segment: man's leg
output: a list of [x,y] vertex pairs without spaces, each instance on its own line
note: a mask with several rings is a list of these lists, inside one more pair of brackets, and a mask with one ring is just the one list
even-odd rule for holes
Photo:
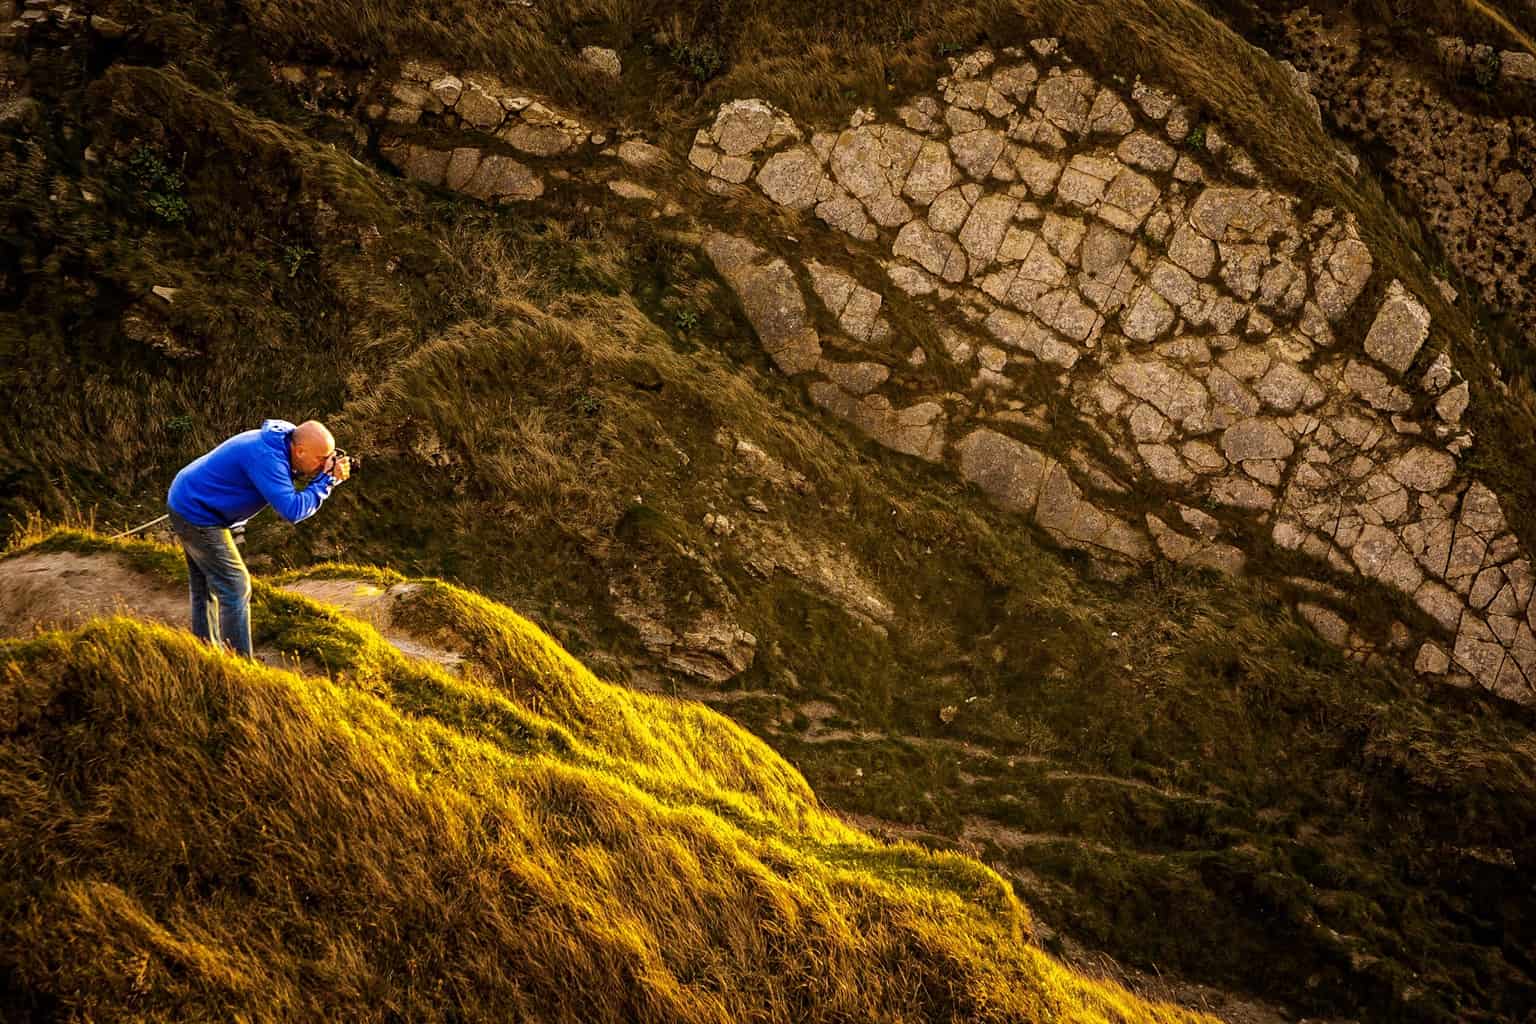
[[210,595],[206,577],[184,544],[183,546],[188,570],[191,608],[191,627],[193,635],[201,641],[217,644],[213,630],[217,629],[216,624],[211,625]]
[[181,540],[189,562],[189,576],[202,575],[205,594],[217,603],[217,623],[209,622],[205,611],[204,630],[213,634],[208,638],[216,645],[227,644],[246,657],[252,656],[249,613],[250,577],[229,530],[217,527],[203,527],[188,523],[173,514],[171,521],[174,531]]
[[169,515],[170,527],[181,543],[188,567],[191,631],[196,638],[220,647],[219,626],[216,616],[216,600],[209,589],[207,576],[201,565],[208,560],[208,530],[190,523],[173,511]]
[[219,529],[220,536],[210,542],[210,560],[204,563],[204,571],[208,578],[210,589],[218,601],[219,634],[224,643],[233,647],[236,653],[248,658],[253,657],[249,611],[251,588],[250,576],[229,531]]

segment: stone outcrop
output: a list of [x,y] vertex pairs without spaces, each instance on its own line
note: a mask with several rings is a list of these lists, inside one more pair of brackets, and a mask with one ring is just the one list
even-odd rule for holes
[[1132,526],[1086,501],[1064,467],[1051,457],[1008,436],[983,427],[967,435],[955,445],[961,474],[988,494],[1002,508],[1028,516],[1065,547],[1103,551],[1136,561],[1146,561],[1151,553],[1145,536]]
[[782,258],[770,258],[763,250],[744,238],[717,233],[706,239],[704,249],[718,271],[729,283],[738,296],[765,349],[781,371],[792,374],[814,369],[820,360],[821,350],[818,333],[811,324],[805,302],[792,270]]
[[544,191],[544,182],[528,165],[506,154],[485,152],[473,147],[461,147],[451,150],[434,149],[418,143],[397,142],[381,146],[381,155],[394,164],[408,177],[432,185],[442,186],[482,200],[526,200],[539,197]]
[[[1402,651],[1423,672],[1485,687],[1517,701],[1536,702],[1536,620],[1530,564],[1491,491],[1469,477],[1459,458],[1474,440],[1460,425],[1472,394],[1438,344],[1428,309],[1404,281],[1389,281],[1368,317],[1350,316],[1376,273],[1373,255],[1349,217],[1324,208],[1304,214],[1297,199],[1265,183],[1254,162],[1228,139],[1208,140],[1209,160],[1176,149],[1192,126],[1177,98],[1139,84],[1127,97],[1101,85],[1061,54],[1004,50],[959,58],[932,95],[909,98],[888,124],[861,110],[847,129],[815,132],[760,101],[727,103],[696,145],[696,166],[807,217],[806,229],[842,232],[882,261],[890,286],[927,311],[942,340],[942,357],[974,368],[967,390],[923,394],[912,369],[930,356],[886,322],[881,287],[845,268],[808,260],[799,279],[787,260],[768,261],[748,241],[712,235],[705,248],[740,298],[766,349],[785,373],[807,375],[810,400],[893,450],[948,465],[1002,508],[1026,517],[1059,544],[1087,552],[1112,572],[1155,558],[1240,574],[1249,557],[1235,538],[1263,535],[1272,546],[1311,558],[1323,577],[1349,576],[1406,594],[1420,617],[1381,642],[1357,635],[1345,592],[1316,580],[1297,614],[1359,657]],[[1049,425],[1019,398],[1026,386],[1057,388],[1113,462],[1057,457]],[[802,279],[839,329],[821,336],[808,325]],[[1121,480],[1165,505],[1130,513]],[[716,168],[728,157],[743,162],[723,174]]]
[[[512,88],[490,74],[471,71],[456,72],[438,64],[406,60],[395,79],[352,82],[332,68],[309,69],[295,64],[273,68],[277,80],[298,92],[306,105],[350,111],[377,130],[379,153],[407,177],[487,201],[525,201],[541,197],[547,185],[537,163],[548,159],[581,155],[586,146],[604,143],[606,136],[530,94]],[[581,58],[604,73],[619,74],[617,55],[589,46]]]
[[[1375,171],[1403,190],[1440,242],[1450,264],[1478,289],[1484,303],[1511,313],[1517,334],[1536,335],[1536,125],[1529,108],[1502,110],[1486,101],[1486,90],[1530,98],[1536,76],[1536,57],[1453,39],[1440,39],[1447,75],[1426,73],[1417,58],[1400,48],[1369,37],[1348,21],[1300,6],[1279,19],[1286,36],[1284,46],[1310,78],[1313,90],[1331,123],[1376,151]],[[1479,88],[1457,89],[1444,80],[1459,73]],[[1494,81],[1476,79],[1491,71],[1497,72]]]

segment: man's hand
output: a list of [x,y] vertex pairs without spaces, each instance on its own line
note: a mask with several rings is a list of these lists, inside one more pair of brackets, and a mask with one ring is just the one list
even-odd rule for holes
[[344,482],[350,477],[351,461],[350,456],[342,456],[334,459],[328,471],[336,483]]

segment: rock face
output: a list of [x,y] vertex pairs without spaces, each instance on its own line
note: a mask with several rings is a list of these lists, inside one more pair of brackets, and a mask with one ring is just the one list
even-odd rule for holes
[[665,624],[657,602],[643,602],[627,590],[616,585],[609,588],[617,615],[638,632],[641,643],[666,667],[713,684],[725,683],[749,668],[755,659],[757,638],[732,622],[721,612],[714,610],[704,611],[685,628],[678,630]]
[[[296,64],[273,68],[275,79],[300,93],[307,107],[323,104],[336,114],[351,113],[353,100],[359,100],[364,120],[378,124],[380,154],[408,177],[488,201],[529,200],[542,196],[547,186],[533,161],[575,154],[590,142],[601,143],[606,137],[532,96],[517,91],[491,75],[473,71],[455,72],[434,63],[406,60],[395,78],[364,83],[354,93],[333,68],[310,72]],[[588,47],[582,58],[607,73],[618,74],[616,54]]]
[[792,270],[782,258],[769,258],[765,252],[744,238],[718,233],[706,239],[704,249],[718,271],[736,292],[765,349],[781,371],[790,375],[814,369],[820,360],[821,348],[818,334],[809,321],[806,305]]
[[440,185],[483,200],[527,200],[539,197],[544,191],[543,181],[530,167],[505,154],[488,154],[471,147],[461,147],[450,151],[432,149],[416,143],[380,147],[382,155],[397,166],[406,176],[433,185]]
[[[728,157],[745,161],[765,197],[808,218],[804,229],[842,232],[884,265],[888,281],[934,322],[946,359],[970,367],[964,391],[922,391],[920,366],[931,356],[885,322],[880,287],[842,267],[810,260],[802,276],[838,328],[822,337],[811,326],[796,270],[744,240],[713,234],[704,247],[740,298],[768,353],[786,374],[807,374],[810,400],[892,450],[949,466],[1003,509],[1026,517],[1057,543],[1089,553],[1101,567],[1120,572],[1157,557],[1227,573],[1242,572],[1248,558],[1232,538],[1256,536],[1313,560],[1319,573],[1401,591],[1418,611],[1419,644],[1358,636],[1347,599],[1309,598],[1300,616],[1359,656],[1387,650],[1414,653],[1423,672],[1475,682],[1511,699],[1536,703],[1536,610],[1530,564],[1491,491],[1469,478],[1458,460],[1473,439],[1458,426],[1472,395],[1446,355],[1425,354],[1434,332],[1426,306],[1403,281],[1391,281],[1374,310],[1351,316],[1375,273],[1375,260],[1349,217],[1324,208],[1304,216],[1298,199],[1266,185],[1253,161],[1228,139],[1207,147],[1221,159],[1202,163],[1174,148],[1190,128],[1175,97],[1145,89],[1129,103],[1052,49],[972,53],[930,95],[911,98],[889,125],[862,111],[847,130],[806,132],[768,104],[741,100],[721,108],[697,165],[709,172]],[[1055,388],[1115,463],[1107,472],[1079,456],[1058,458],[1044,421],[1025,410],[1024,388]],[[1118,480],[1129,480],[1145,501],[1133,514]]]
[[1138,530],[1086,501],[1062,465],[1043,453],[1007,436],[982,427],[955,444],[962,476],[981,487],[1002,508],[1029,516],[1064,546],[1088,550],[1098,549],[1136,562],[1151,558],[1150,544]]
[[[1449,86],[1447,76],[1422,74],[1411,55],[1386,53],[1364,45],[1356,27],[1318,12],[1296,7],[1280,20],[1287,38],[1285,49],[1293,53],[1329,118],[1348,133],[1370,138],[1381,151],[1377,169],[1404,190],[1438,238],[1448,259],[1489,304],[1510,311],[1517,335],[1536,336],[1536,147],[1531,144],[1529,106],[1515,118],[1479,102],[1470,102]],[[1514,86],[1513,78],[1530,72],[1536,58],[1511,53],[1497,57],[1498,79],[1489,86],[1496,90]],[[1462,64],[1478,50],[1459,40],[1440,39],[1448,65]],[[1496,57],[1493,48],[1482,48],[1482,62]]]

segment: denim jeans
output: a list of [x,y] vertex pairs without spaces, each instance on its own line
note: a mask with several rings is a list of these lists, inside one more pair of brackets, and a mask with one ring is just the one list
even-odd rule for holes
[[250,576],[229,529],[221,527],[204,527],[191,524],[172,511],[169,516],[171,528],[181,542],[188,565],[192,631],[195,636],[218,647],[229,645],[235,652],[248,658],[252,657],[249,599],[251,592]]

